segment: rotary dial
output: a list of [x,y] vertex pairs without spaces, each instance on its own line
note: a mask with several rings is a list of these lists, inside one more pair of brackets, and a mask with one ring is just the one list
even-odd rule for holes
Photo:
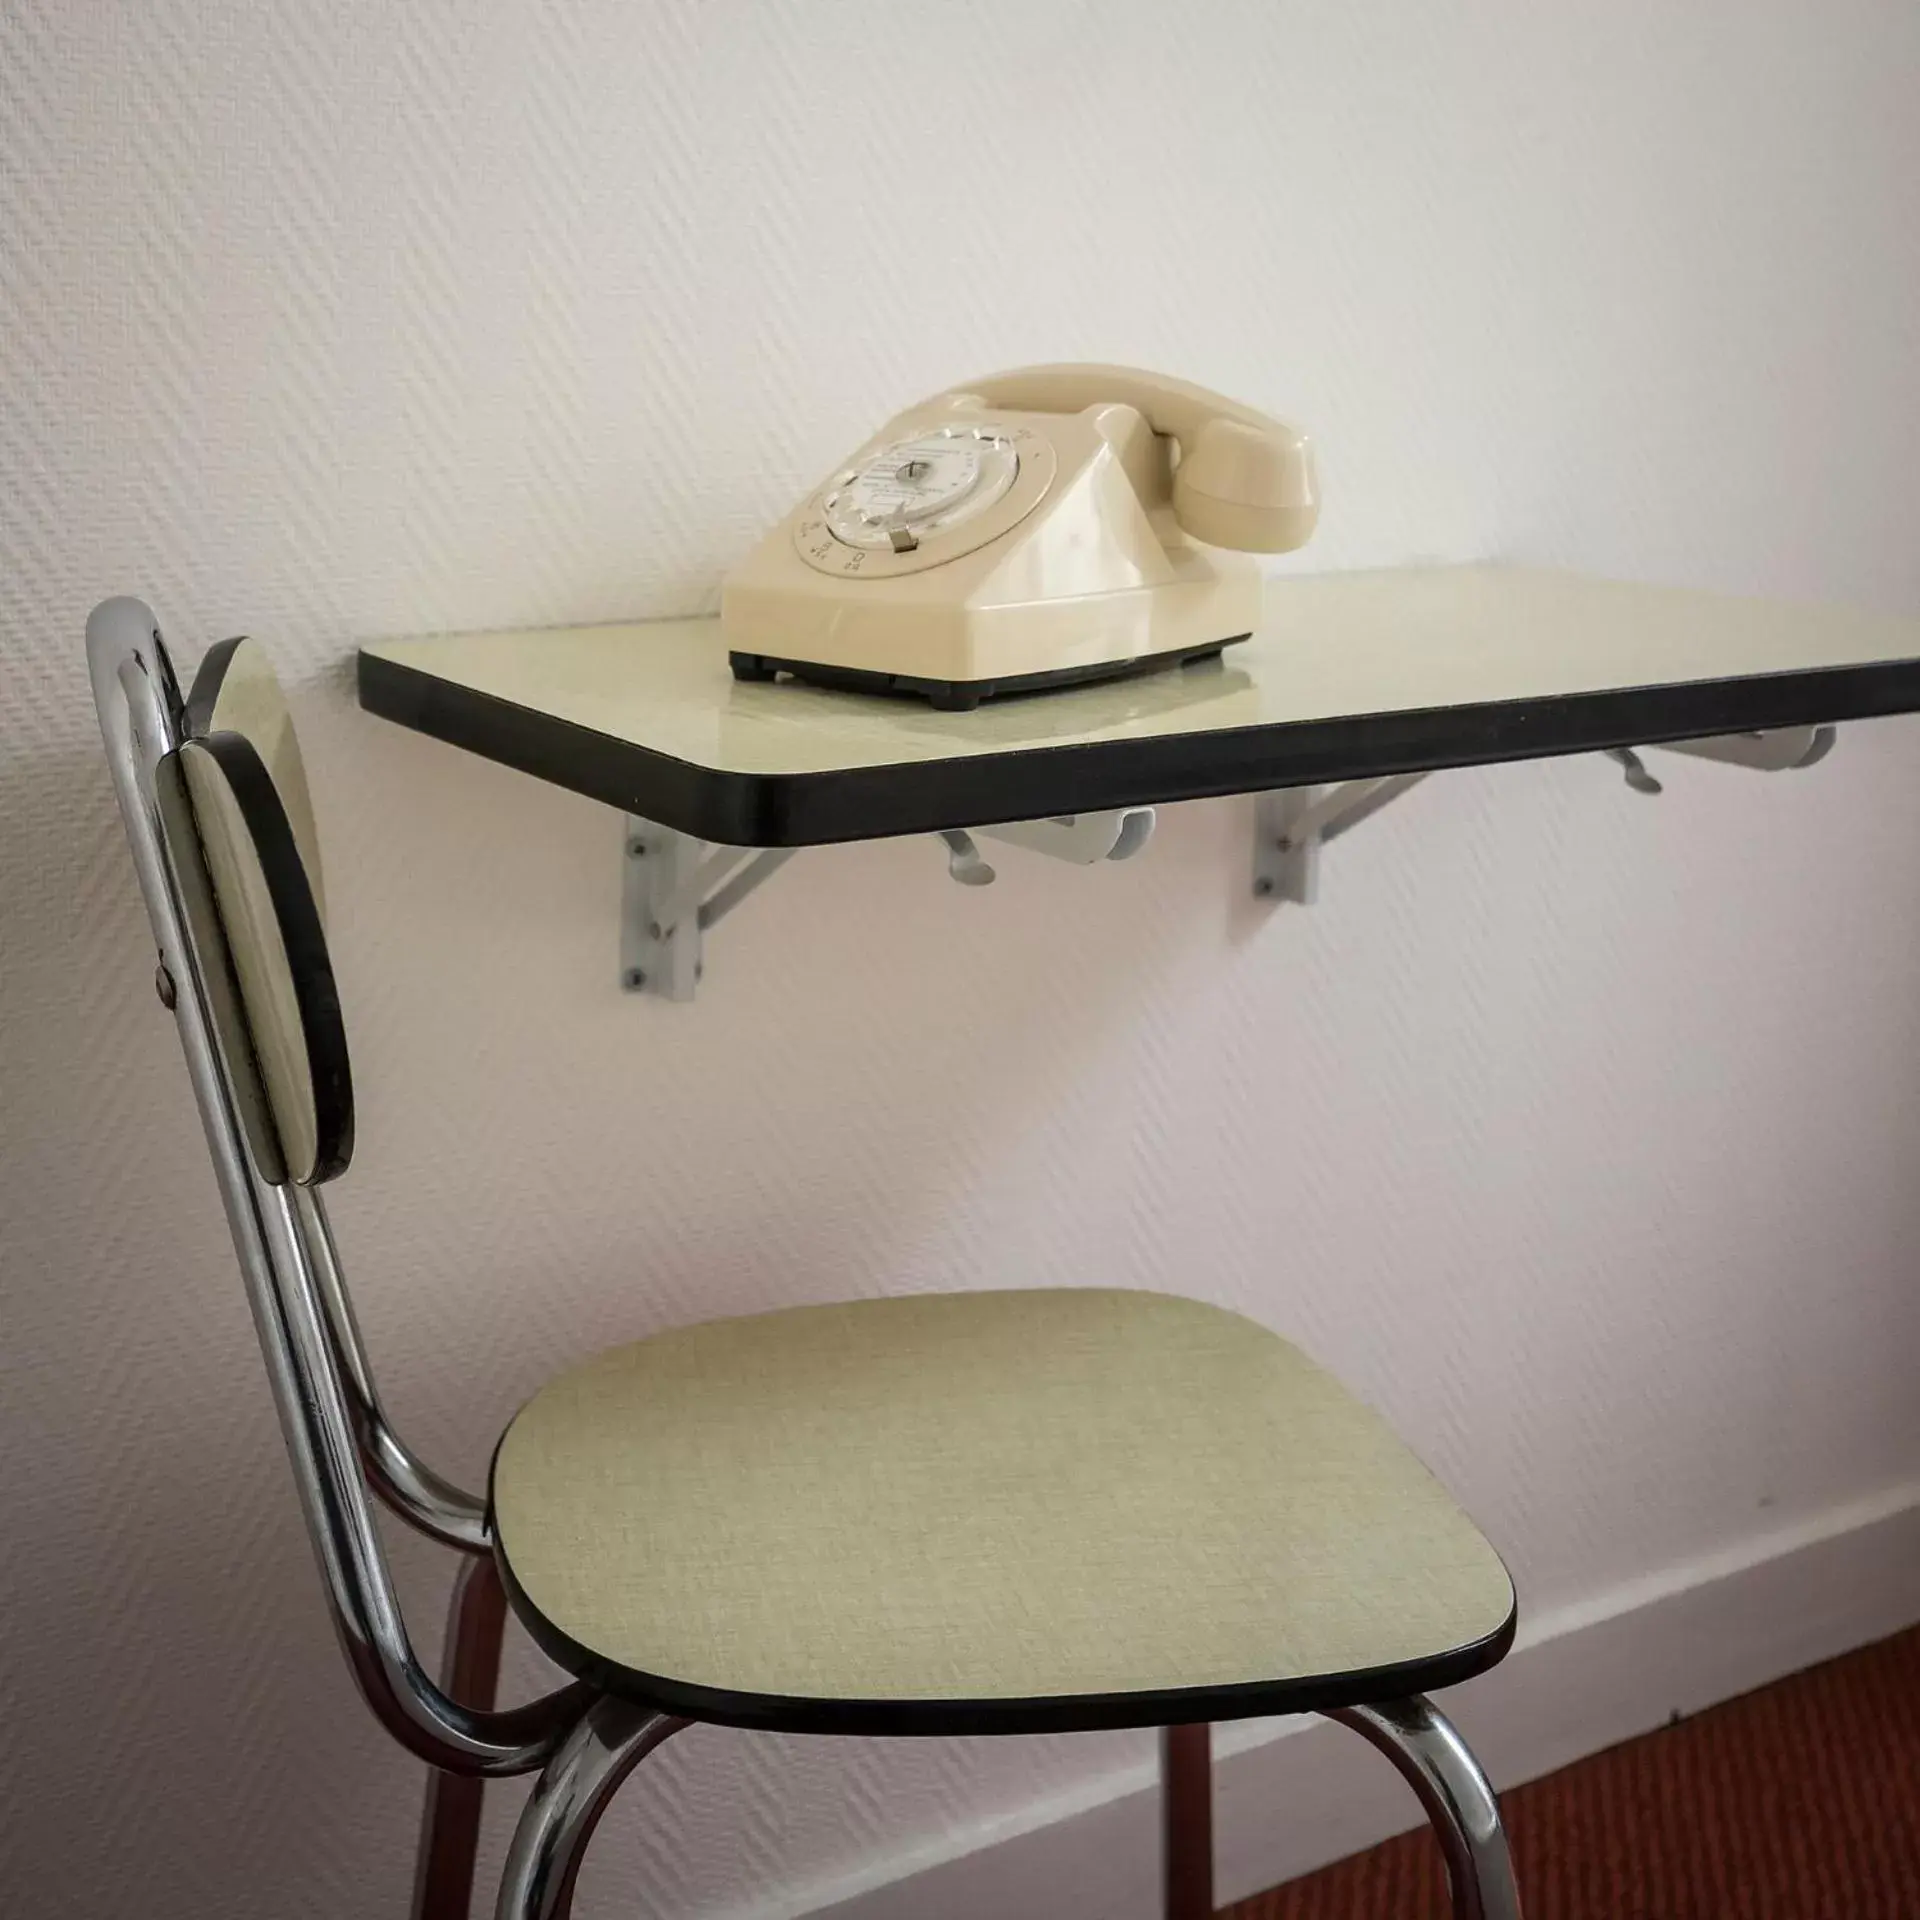
[[1019,474],[1020,460],[1010,438],[993,426],[956,425],[944,427],[886,446],[838,477],[822,502],[827,529],[836,541],[853,548],[904,554],[914,552],[923,538],[958,526],[1002,500]]

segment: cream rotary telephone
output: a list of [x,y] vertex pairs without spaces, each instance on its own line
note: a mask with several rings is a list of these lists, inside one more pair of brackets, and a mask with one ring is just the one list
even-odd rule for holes
[[736,678],[768,681],[783,673],[827,686],[922,695],[941,709],[966,710],[989,698],[1204,658],[1250,633],[1260,617],[1261,572],[1245,554],[1294,550],[1312,535],[1319,507],[1311,445],[1297,429],[1193,384],[1119,367],[1066,364],[1002,373],[929,400],[893,418],[780,524],[723,584],[722,624]]

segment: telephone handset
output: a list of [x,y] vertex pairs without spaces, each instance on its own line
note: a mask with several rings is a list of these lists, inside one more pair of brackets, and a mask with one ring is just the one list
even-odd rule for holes
[[892,419],[765,539],[723,586],[722,620],[736,677],[767,680],[783,672],[828,685],[921,694],[943,708],[969,709],[985,698],[1192,660],[1247,636],[1258,619],[1261,577],[1253,562],[1216,551],[1283,552],[1305,544],[1319,508],[1311,447],[1299,430],[1196,385],[1126,368],[1069,364],[1000,373],[930,399]]
[[971,388],[991,407],[1048,413],[1074,413],[1115,401],[1137,409],[1155,433],[1177,442],[1180,457],[1173,476],[1172,506],[1176,520],[1187,534],[1212,546],[1255,552],[1286,552],[1304,545],[1314,530],[1318,505],[1310,443],[1300,430],[1190,382],[1113,366],[1063,365],[1020,370],[990,377]]

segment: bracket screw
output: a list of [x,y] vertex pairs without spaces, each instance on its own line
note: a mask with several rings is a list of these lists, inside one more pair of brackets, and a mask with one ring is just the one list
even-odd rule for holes
[[626,852],[631,859],[641,859],[646,857],[648,849],[645,841],[635,837],[628,842]]
[[627,991],[636,992],[645,988],[646,976],[643,970],[638,968],[628,968],[623,975],[623,986]]
[[1254,885],[1254,894],[1259,897],[1268,897],[1272,895],[1275,889],[1273,880],[1265,875],[1256,879]]

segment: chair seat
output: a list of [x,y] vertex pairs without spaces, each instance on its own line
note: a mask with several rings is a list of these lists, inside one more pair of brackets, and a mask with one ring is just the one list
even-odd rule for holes
[[491,1485],[497,1556],[515,1611],[551,1658],[599,1685],[694,1719],[743,1726],[844,1733],[1028,1732],[1221,1719],[1361,1703],[1452,1684],[1497,1662],[1513,1638],[1514,1590],[1495,1551],[1386,1425],[1289,1343],[1238,1314],[1153,1292],[1077,1289],[912,1296],[776,1312],[685,1327],[610,1351],[552,1381],[515,1416],[496,1452]]

